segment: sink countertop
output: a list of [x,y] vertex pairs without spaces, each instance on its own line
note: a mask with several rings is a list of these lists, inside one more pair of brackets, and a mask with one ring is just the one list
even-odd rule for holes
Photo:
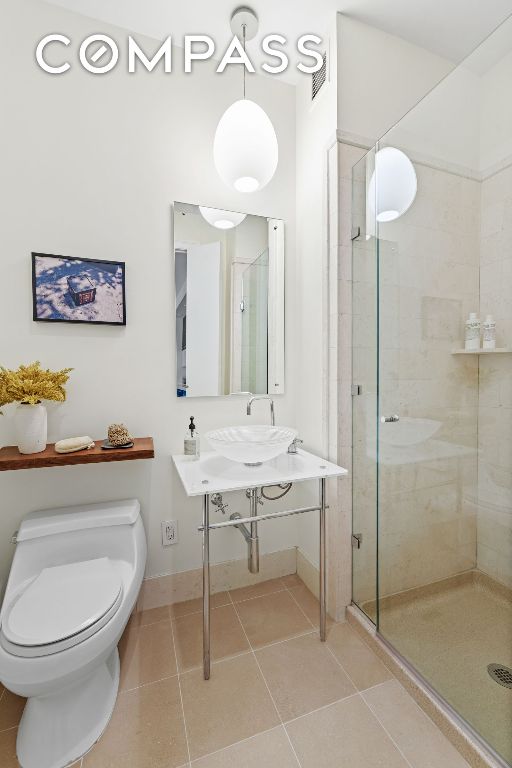
[[188,496],[197,496],[219,492],[220,493],[276,484],[343,476],[348,474],[348,470],[299,448],[296,455],[285,453],[272,460],[257,466],[249,466],[226,459],[214,451],[202,452],[199,461],[183,455],[173,455],[172,459]]

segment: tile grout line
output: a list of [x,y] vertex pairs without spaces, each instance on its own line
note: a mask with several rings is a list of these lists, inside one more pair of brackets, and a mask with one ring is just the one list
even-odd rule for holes
[[354,687],[357,693],[360,693],[359,689],[354,680],[351,676],[347,670],[337,657],[333,651],[326,642],[326,647],[335,661],[347,677]]
[[[353,679],[345,668],[341,663],[334,653],[326,641],[325,646],[333,658],[336,663],[347,677],[353,686],[356,693],[359,693],[359,690]],[[296,603],[308,620],[312,626],[314,626],[310,619],[309,619],[296,599],[290,589],[287,590],[290,592],[292,598]],[[315,632],[319,631],[319,627],[314,627]]]
[[319,631],[319,627],[316,627],[307,615],[291,591],[287,586],[286,590],[290,596],[294,603],[295,603],[302,613],[313,629],[315,631]]
[[246,632],[242,621],[237,610],[235,603],[233,601],[233,606],[238,619],[248,642],[254,659],[269,695],[282,728],[286,736],[291,749],[295,757],[298,767],[302,768],[301,764],[292,742],[275,701],[268,684],[254,649]]
[[360,692],[360,696],[364,704],[368,709],[370,713],[375,720],[383,730],[397,750],[402,756],[407,764],[411,768],[416,768],[410,761],[405,754],[378,716],[366,701]]
[[[221,608],[258,599],[279,593],[287,590],[287,586],[284,586],[271,592],[260,595],[255,595],[254,597],[250,597],[235,601],[232,599],[230,590],[224,590],[227,592],[229,599],[227,602],[211,607],[212,611]],[[173,616],[170,613],[170,621],[175,622],[183,618],[203,613],[201,609],[188,612],[179,616]],[[158,620],[141,626],[149,626],[168,619],[159,619]],[[169,609],[175,604],[169,604]],[[213,593],[212,596],[219,593]],[[245,587],[237,588],[238,589],[242,589]],[[200,598],[192,598],[195,599],[202,599]],[[176,603],[177,606],[180,603]]]
[[19,722],[18,725],[10,726],[7,728],[5,728],[0,730],[0,734],[3,734],[9,731],[17,729],[19,726]]
[[[383,660],[376,652],[372,647],[370,643],[353,627],[350,622],[346,620],[346,623],[349,625],[356,635],[363,643],[378,659],[381,663],[391,674],[394,679],[397,679],[393,671]],[[374,639],[376,642],[379,638],[377,632],[375,632]],[[363,631],[367,634],[365,630],[363,626]]]
[[[217,749],[212,752],[202,756],[195,758],[191,761],[190,766],[194,766],[194,764],[198,762],[219,754],[231,748],[245,743],[262,735],[269,733],[274,730],[281,728],[279,725],[275,725],[260,732],[251,736],[246,737],[227,746]],[[180,766],[180,768],[187,768],[184,766]]]
[[306,712],[283,722],[283,724],[285,727],[303,718],[308,717],[313,714],[320,712],[333,706],[340,703],[356,697],[361,695],[357,690],[352,693],[344,697],[328,703],[314,709],[309,712]]
[[[272,642],[257,648],[258,651],[273,647],[277,645],[283,644],[292,640],[310,636],[311,635],[316,634],[316,630],[308,630],[301,634],[290,637],[285,639]],[[249,643],[249,646],[246,650],[217,659],[212,659],[211,662],[212,667],[223,663],[252,653],[253,650]],[[203,668],[201,663],[176,674],[183,676]],[[152,682],[140,685],[139,687],[153,684]],[[171,678],[162,678],[166,680]],[[135,688],[128,690],[137,690]],[[175,677],[176,675],[171,676]]]
[[[364,694],[381,686],[395,682],[405,694],[411,699],[411,703],[414,704],[414,707],[436,730],[441,732],[441,733],[454,748],[462,758],[464,761],[466,759],[445,735],[440,729],[433,719],[429,715],[418,703],[401,682],[398,678],[394,677],[394,678],[375,685],[361,691],[361,694],[364,700]],[[373,710],[370,704],[365,699],[365,703]]]
[[173,623],[171,619],[171,634],[176,667],[177,671],[178,686],[179,690],[181,707],[184,726],[185,735],[188,758],[188,763],[190,766],[191,759],[189,742],[187,725],[181,683],[181,676],[179,670],[178,662],[175,639]]

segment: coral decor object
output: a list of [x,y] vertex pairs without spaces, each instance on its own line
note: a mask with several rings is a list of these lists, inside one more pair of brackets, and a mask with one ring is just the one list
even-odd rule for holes
[[129,432],[127,428],[124,424],[111,424],[108,428],[108,442],[113,446],[123,446],[133,441],[133,439]]

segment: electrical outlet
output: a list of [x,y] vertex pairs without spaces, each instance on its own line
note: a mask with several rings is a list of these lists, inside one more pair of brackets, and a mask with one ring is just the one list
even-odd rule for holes
[[177,521],[161,521],[162,546],[166,547],[178,543],[178,525]]

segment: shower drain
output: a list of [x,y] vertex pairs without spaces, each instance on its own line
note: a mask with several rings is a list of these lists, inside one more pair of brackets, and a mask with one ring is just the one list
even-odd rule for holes
[[487,670],[492,679],[500,685],[507,688],[512,689],[512,669],[500,664],[493,663],[488,665]]

